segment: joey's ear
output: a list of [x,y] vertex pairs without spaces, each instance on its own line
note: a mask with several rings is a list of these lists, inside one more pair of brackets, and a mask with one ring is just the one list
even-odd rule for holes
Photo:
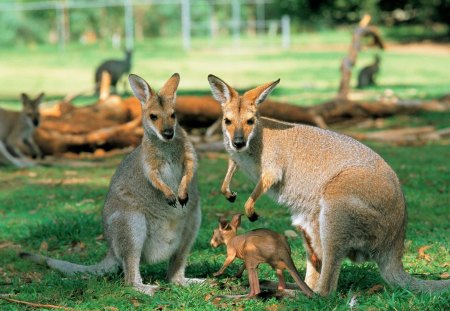
[[45,94],[46,93],[41,92],[36,98],[34,101],[35,105],[39,105],[41,102]]
[[228,230],[229,228],[229,224],[227,220],[223,217],[223,216],[219,218],[219,229],[224,230]]
[[167,97],[174,97],[176,96],[176,92],[180,81],[180,76],[178,73],[174,73],[167,81],[158,93],[160,96]]
[[21,93],[21,100],[23,105],[28,104],[30,100],[27,94],[25,93]]
[[267,83],[263,85],[248,91],[242,96],[252,101],[257,105],[261,104],[267,97],[280,81],[280,79],[276,80],[277,81]]
[[138,98],[142,105],[144,105],[154,94],[153,90],[151,88],[145,80],[137,75],[133,74],[130,74],[128,78],[131,88],[135,96]]
[[238,96],[238,93],[231,87],[222,80],[214,75],[210,74],[209,76],[208,74],[208,80],[213,96],[217,101],[223,105],[224,104],[231,101],[231,99]]
[[236,229],[240,226],[241,222],[241,218],[242,214],[238,213],[240,214],[235,214],[232,219],[230,223],[230,225]]

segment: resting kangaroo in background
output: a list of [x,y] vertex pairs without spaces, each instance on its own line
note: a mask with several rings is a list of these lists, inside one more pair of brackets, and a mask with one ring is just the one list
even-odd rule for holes
[[214,230],[213,236],[210,243],[212,247],[216,248],[222,244],[225,244],[227,248],[227,257],[222,267],[214,276],[222,275],[226,268],[237,258],[243,259],[244,263],[237,276],[241,276],[245,267],[248,271],[250,290],[249,297],[257,296],[261,291],[257,271],[258,264],[267,263],[276,271],[279,280],[278,289],[283,290],[287,287],[284,279],[283,270],[287,269],[297,284],[305,295],[312,297],[313,293],[311,289],[303,282],[292,260],[290,247],[285,237],[279,233],[266,229],[256,229],[241,235],[236,235],[241,222],[241,213],[232,217],[231,223],[222,218],[219,221],[219,228]]
[[[30,99],[27,94],[23,93],[20,95],[23,107],[22,111],[11,111],[0,108],[0,163],[11,164],[17,167],[22,167],[31,166],[34,164],[26,158],[22,152],[22,150],[30,150],[30,155],[35,158],[42,158],[42,152],[33,139],[34,132],[40,121],[39,106],[45,93],[40,94],[34,99]],[[13,153],[12,155],[9,151]]]
[[103,211],[104,235],[110,246],[109,253],[100,263],[90,266],[79,265],[46,257],[24,253],[20,256],[49,266],[66,274],[86,273],[101,275],[114,270],[119,266],[123,267],[125,283],[146,294],[153,294],[157,286],[143,284],[139,268],[141,257],[148,263],[156,263],[169,259],[168,280],[178,284],[186,284],[199,279],[187,279],[184,274],[187,256],[197,234],[201,219],[196,172],[196,156],[193,146],[189,141],[186,132],[178,125],[175,113],[176,92],[180,78],[178,74],[174,74],[156,94],[146,81],[136,75],[130,75],[129,80],[132,90],[142,105],[142,122],[144,129],[142,143],[122,161],[111,180]]
[[363,88],[371,85],[375,85],[375,76],[378,72],[379,70],[380,58],[377,54],[375,57],[374,63],[361,69],[358,76],[358,83],[357,87],[359,88]]
[[400,183],[395,173],[383,159],[368,147],[349,137],[330,131],[304,125],[287,123],[259,116],[258,105],[262,103],[279,81],[268,83],[248,91],[242,96],[219,78],[209,74],[208,79],[215,99],[221,103],[223,112],[223,131],[225,147],[230,155],[229,165],[221,190],[228,200],[235,201],[236,194],[230,190],[229,184],[238,166],[258,184],[245,204],[246,215],[253,221],[257,218],[254,208],[255,201],[266,191],[280,203],[288,207],[291,213],[293,225],[302,228],[307,255],[306,283],[316,292],[324,296],[336,290],[341,263],[345,257],[358,261],[373,260],[378,264],[382,277],[390,284],[404,287],[416,292],[427,292],[442,291],[449,288],[450,280],[440,281],[425,281],[414,278],[404,271],[402,260],[406,221],[406,207]]

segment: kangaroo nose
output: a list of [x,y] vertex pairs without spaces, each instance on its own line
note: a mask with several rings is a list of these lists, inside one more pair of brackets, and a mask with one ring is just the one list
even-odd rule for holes
[[39,124],[39,120],[37,119],[33,119],[33,124],[36,126],[40,125]]
[[174,131],[171,127],[170,129],[164,129],[162,133],[163,137],[167,139],[172,139],[174,135]]
[[243,137],[235,137],[233,141],[233,145],[236,149],[240,149],[246,145],[246,143]]

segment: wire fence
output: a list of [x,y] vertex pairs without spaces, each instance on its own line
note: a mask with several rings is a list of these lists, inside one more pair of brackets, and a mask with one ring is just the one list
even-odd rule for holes
[[290,16],[284,16],[281,20],[274,17],[275,4],[270,0],[90,0],[60,0],[55,1],[15,2],[0,3],[0,26],[7,31],[0,35],[0,43],[14,44],[33,41],[38,44],[50,43],[58,45],[63,51],[67,43],[78,41],[83,44],[92,44],[106,41],[116,48],[124,44],[126,48],[132,49],[136,41],[142,41],[147,38],[158,37],[179,38],[183,48],[188,50],[193,48],[192,39],[201,38],[216,40],[227,38],[233,47],[245,46],[248,41],[240,38],[253,37],[268,41],[281,35],[281,40],[275,41],[284,48],[288,48],[290,44]]

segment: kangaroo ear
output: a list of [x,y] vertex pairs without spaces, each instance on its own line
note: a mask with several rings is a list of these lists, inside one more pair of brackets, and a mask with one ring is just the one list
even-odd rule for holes
[[160,96],[165,97],[174,97],[176,96],[176,92],[180,81],[180,76],[178,73],[174,73],[167,81],[158,93]]
[[128,78],[131,88],[135,96],[138,98],[142,105],[143,105],[148,102],[151,97],[154,96],[154,92],[145,80],[137,75],[133,74],[130,74]]
[[34,101],[35,105],[39,105],[41,102],[45,94],[46,93],[41,92],[36,98]]
[[242,214],[239,213],[239,214],[234,215],[230,223],[231,226],[236,229],[240,226],[241,222],[241,218]]
[[23,105],[25,105],[29,103],[30,101],[30,100],[27,94],[25,93],[21,93],[21,100]]
[[229,228],[229,223],[222,215],[219,219],[219,229],[224,230],[228,230]]
[[208,80],[213,96],[217,101],[223,105],[224,104],[231,101],[231,99],[238,96],[238,93],[231,87],[222,80],[214,75],[210,74],[209,76],[208,74]]
[[257,105],[261,104],[267,97],[280,81],[280,79],[276,80],[277,81],[267,83],[263,85],[248,91],[242,96],[252,101]]

